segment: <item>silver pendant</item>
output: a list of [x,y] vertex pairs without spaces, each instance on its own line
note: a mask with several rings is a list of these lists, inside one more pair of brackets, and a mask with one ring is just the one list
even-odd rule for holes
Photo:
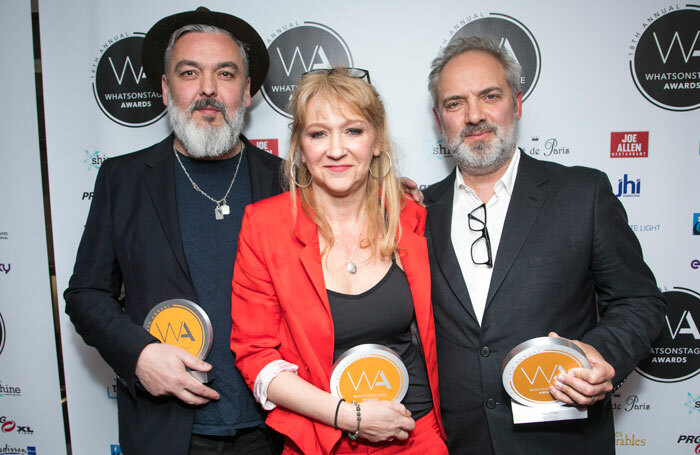
[[355,264],[351,261],[350,260],[347,264],[347,269],[350,274],[355,274],[357,270],[357,268]]
[[223,215],[229,215],[230,213],[230,209],[227,203],[223,203],[220,207]]
[[216,220],[222,220],[224,217],[224,215],[221,207],[217,206],[215,209],[215,216]]

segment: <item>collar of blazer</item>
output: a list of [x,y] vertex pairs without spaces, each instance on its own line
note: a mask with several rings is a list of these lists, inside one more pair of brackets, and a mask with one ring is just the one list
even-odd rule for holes
[[[407,200],[405,206],[400,215],[400,223],[402,231],[402,236],[399,243],[399,247],[407,238],[412,240],[419,239],[423,239],[423,231],[425,223],[426,214],[425,209],[411,200]],[[318,229],[314,221],[307,216],[302,207],[301,198],[297,189],[296,202],[296,218],[294,232],[295,235],[303,245],[319,244]]]

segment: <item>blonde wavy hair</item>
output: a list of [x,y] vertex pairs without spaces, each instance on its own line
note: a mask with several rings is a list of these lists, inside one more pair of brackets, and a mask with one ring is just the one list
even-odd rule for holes
[[[322,210],[314,197],[311,184],[311,174],[301,160],[301,146],[307,118],[307,109],[312,99],[319,98],[328,101],[331,105],[344,112],[351,112],[360,116],[372,126],[375,137],[375,146],[382,152],[377,156],[373,156],[370,166],[371,173],[368,178],[365,190],[365,203],[368,226],[368,239],[360,244],[360,248],[370,248],[374,256],[389,258],[398,251],[398,244],[401,234],[399,219],[405,198],[392,164],[394,160],[388,129],[385,108],[377,91],[365,80],[351,76],[345,68],[334,68],[303,75],[290,100],[290,109],[293,114],[289,152],[285,164],[285,176],[289,187],[293,211],[296,219],[296,199],[298,190],[303,211],[318,227],[319,232],[328,243],[323,255],[331,248],[334,242],[333,232]],[[295,179],[290,178],[293,170]]]

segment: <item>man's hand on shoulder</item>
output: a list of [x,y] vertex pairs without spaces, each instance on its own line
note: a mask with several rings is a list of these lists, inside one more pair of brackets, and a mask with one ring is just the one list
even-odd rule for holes
[[[559,375],[554,382],[554,386],[550,388],[550,392],[554,398],[568,404],[583,406],[589,406],[605,398],[605,395],[613,389],[612,380],[615,374],[614,369],[593,346],[581,342],[577,340],[568,340],[575,344],[582,349],[590,365],[590,368],[575,368]],[[560,338],[555,332],[551,332],[548,336]]]
[[219,399],[219,394],[214,390],[202,384],[187,372],[186,368],[201,371],[207,371],[211,370],[211,365],[175,346],[158,343],[150,343],[142,351],[137,362],[135,373],[144,388],[151,394],[155,396],[173,396],[190,405],[203,405],[210,401]]
[[420,191],[416,182],[407,177],[401,177],[400,182],[402,190],[416,202],[422,205],[424,197],[421,191]]

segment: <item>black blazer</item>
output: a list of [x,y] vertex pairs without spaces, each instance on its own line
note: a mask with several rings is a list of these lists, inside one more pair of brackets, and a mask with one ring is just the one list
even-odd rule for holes
[[536,160],[522,153],[515,183],[494,266],[481,327],[477,321],[451,240],[451,226],[455,173],[424,191],[429,214],[426,231],[430,255],[442,414],[451,453],[472,455],[497,454],[613,454],[615,449],[611,402],[607,400],[589,408],[588,419],[552,423],[513,425],[509,397],[502,386],[501,367],[503,359],[514,346],[530,338],[545,336],[552,330],[564,337],[580,340],[595,347],[615,369],[614,385],[618,387],[639,361],[649,353],[650,344],[660,331],[666,306],[650,270],[643,261],[640,245],[628,225],[625,210],[613,194],[606,175],[594,169],[564,166]]
[[[106,160],[101,166],[96,180],[94,194],[85,228],[78,251],[73,275],[65,292],[66,312],[87,344],[94,347],[119,376],[118,404],[120,443],[125,454],[187,454],[192,429],[195,408],[169,397],[154,398],[136,383],[135,367],[143,347],[156,340],[141,327],[147,314],[154,305],[166,299],[181,298],[197,301],[196,295],[186,262],[179,230],[175,195],[173,163],[173,135],[163,141],[144,150]],[[253,146],[242,136],[250,170],[253,202],[281,192],[279,170],[282,160]]]

